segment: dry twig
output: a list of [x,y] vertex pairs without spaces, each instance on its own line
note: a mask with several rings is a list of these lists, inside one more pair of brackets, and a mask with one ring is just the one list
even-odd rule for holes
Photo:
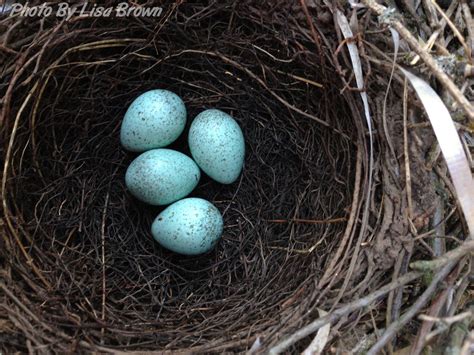
[[470,120],[474,120],[474,108],[447,74],[446,75],[436,62],[431,56],[418,42],[414,37],[404,26],[401,22],[392,16],[388,16],[388,9],[372,0],[362,0],[366,5],[380,16],[385,17],[384,21],[397,30],[415,52],[420,56],[431,71],[452,96],[454,99],[464,111]]

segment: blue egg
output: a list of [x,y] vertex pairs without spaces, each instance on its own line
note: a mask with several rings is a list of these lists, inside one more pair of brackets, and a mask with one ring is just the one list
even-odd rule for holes
[[191,153],[195,161],[204,172],[213,179],[224,184],[229,184],[237,180],[241,172],[243,165],[245,153],[245,146],[243,134],[237,122],[229,115],[217,109],[210,109],[199,113],[191,124],[188,140]]
[[172,92],[165,90],[158,89],[145,92],[134,100],[128,109],[121,125],[120,138],[122,146],[129,151],[138,152],[142,152],[152,149],[164,147],[175,141],[181,134],[185,128],[187,112],[184,103],[181,98]]
[[197,255],[205,253],[211,250],[216,244],[222,235],[223,229],[223,219],[218,209],[211,203],[206,200],[199,198],[187,198],[176,202],[168,207],[160,213],[154,221],[151,229],[154,239],[164,247],[175,252],[186,255]]
[[183,198],[189,194],[197,185],[200,178],[200,172],[199,168],[191,158],[179,152],[168,149],[154,149],[143,153],[133,160],[126,171],[125,180],[126,185],[130,192],[137,198],[142,201],[152,205],[166,205]]

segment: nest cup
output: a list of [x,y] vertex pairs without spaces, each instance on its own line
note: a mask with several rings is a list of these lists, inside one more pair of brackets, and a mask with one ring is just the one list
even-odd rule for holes
[[[165,5],[159,19],[140,18],[78,19],[67,25],[51,17],[42,24],[33,20],[24,31],[38,34],[12,75],[15,80],[5,98],[7,116],[2,128],[5,163],[5,236],[1,247],[6,269],[13,275],[15,293],[36,315],[36,321],[61,341],[44,341],[42,351],[82,349],[248,351],[258,338],[262,350],[317,316],[317,307],[331,306],[338,296],[334,286],[343,281],[349,258],[336,265],[351,206],[356,172],[356,155],[365,162],[359,142],[364,140],[359,107],[353,98],[357,93],[345,90],[328,53],[335,50],[317,42],[285,17],[289,14],[303,23],[305,14],[286,5],[244,3],[233,6]],[[186,132],[193,118],[204,109],[217,108],[231,114],[241,126],[247,143],[243,173],[235,184],[221,185],[204,176],[191,196],[204,198],[215,204],[224,216],[225,226],[223,238],[211,253],[190,258],[167,251],[152,239],[150,225],[162,208],[145,205],[129,195],[124,184],[125,169],[136,155],[122,150],[119,140],[120,123],[128,106],[140,93],[157,88],[172,90],[184,100],[189,114],[185,133],[169,147],[189,154]],[[26,349],[20,333],[14,333],[5,344],[10,349]]]

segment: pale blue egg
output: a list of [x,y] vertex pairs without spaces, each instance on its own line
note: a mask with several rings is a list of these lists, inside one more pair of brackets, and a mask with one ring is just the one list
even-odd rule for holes
[[224,184],[229,184],[237,180],[241,172],[243,165],[245,153],[245,146],[243,134],[237,122],[229,115],[217,109],[210,109],[199,113],[191,124],[188,140],[191,153],[195,161],[204,172],[213,179]]
[[175,252],[186,255],[197,255],[205,253],[209,251],[216,245],[222,234],[223,230],[223,218],[219,211],[213,204],[206,200],[199,198],[187,198],[176,202],[168,207],[160,213],[154,221],[151,229],[154,239],[164,247]]
[[143,153],[133,160],[126,171],[125,180],[126,185],[129,190],[135,197],[144,202],[154,205],[166,205],[183,198],[189,194],[197,185],[200,178],[200,172],[199,168],[191,158],[179,152],[168,149],[154,149]]
[[141,152],[152,149],[164,147],[175,141],[181,134],[185,128],[187,112],[184,103],[179,96],[167,90],[156,89],[143,93],[132,102],[125,115],[121,126],[120,137],[121,143],[124,148],[130,151]]

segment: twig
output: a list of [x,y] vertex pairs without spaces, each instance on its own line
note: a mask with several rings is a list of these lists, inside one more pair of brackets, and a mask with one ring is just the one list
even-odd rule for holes
[[[330,326],[328,323],[327,325],[318,330],[317,334],[311,343],[304,351],[301,355],[317,355],[321,354],[323,350],[326,345],[329,338]],[[324,316],[328,313],[324,311],[319,309],[319,312],[320,316]]]
[[[109,197],[109,193],[107,193],[106,198],[103,209],[101,228],[101,240],[102,276],[102,302],[101,319],[105,324],[105,313],[106,293],[105,260],[105,230],[106,214],[108,205]],[[103,345],[104,341],[103,336],[104,338],[105,329],[103,326],[101,329],[101,337],[102,335],[101,344]]]
[[281,353],[293,344],[316,331],[326,324],[331,322],[331,323],[352,312],[368,306],[382,296],[393,290],[414,280],[423,275],[419,272],[410,272],[391,283],[368,295],[362,298],[352,302],[330,313],[326,317],[319,318],[309,324],[296,332],[281,342],[270,349],[269,353],[273,355]]
[[466,53],[466,56],[470,57],[470,52],[469,48],[464,39],[462,35],[447,15],[440,7],[437,3],[436,1],[432,0],[432,3],[436,9],[441,15],[453,32],[455,36],[459,41],[463,47]]
[[[447,24],[446,20],[443,18],[440,22],[438,27],[431,35],[424,46],[424,49],[428,51],[432,49],[433,45],[435,45],[438,38],[444,31],[445,27]],[[458,5],[458,0],[454,0],[446,12],[447,17],[451,17]],[[444,55],[449,55],[449,51],[440,44],[439,49]],[[410,64],[415,65],[420,58],[417,54]],[[444,43],[444,38],[443,41]]]
[[[472,276],[472,272],[468,269],[460,280],[460,281],[456,288],[456,291],[452,298],[451,303],[447,312],[446,316],[450,317],[454,315],[459,308],[466,294],[466,290],[471,284],[470,280]],[[474,311],[474,307],[472,310]]]
[[462,9],[464,16],[468,34],[470,51],[467,56],[471,59],[474,53],[474,23],[469,5],[468,3],[464,1],[461,4]]
[[279,70],[275,70],[275,72],[288,76],[296,80],[301,81],[307,84],[320,88],[324,88],[324,85],[320,83],[303,77],[289,73]]
[[[436,209],[433,215],[433,220],[432,222],[434,231],[436,236],[442,236],[446,234],[445,227],[445,209],[444,200],[439,196],[437,196],[435,202]],[[446,253],[446,246],[445,239],[441,238],[433,238],[432,243],[433,250],[436,257],[438,257]],[[432,182],[436,187],[437,181],[436,174],[433,172],[430,173]]]
[[[437,315],[441,313],[445,305],[449,295],[452,290],[453,285],[461,270],[464,266],[464,262],[460,262],[452,273],[446,278],[444,288],[431,303],[428,313],[434,318],[436,314]],[[418,332],[416,339],[413,343],[411,350],[411,354],[416,355],[421,353],[425,345],[427,340],[427,336],[431,330],[434,324],[434,322],[426,318],[430,316],[425,316],[425,318]],[[422,319],[422,315],[418,318]]]
[[472,346],[474,342],[474,330],[471,330],[464,342],[460,352],[460,355],[472,355]]
[[474,108],[458,88],[452,81],[449,76],[445,74],[438,64],[431,56],[418,42],[414,36],[407,30],[401,22],[392,16],[387,16],[387,8],[375,2],[375,0],[363,0],[364,4],[374,11],[380,16],[385,16],[383,21],[385,22],[397,30],[410,46],[423,60],[435,76],[449,92],[471,120],[474,120]]
[[[471,314],[463,319],[459,323],[453,322],[455,324],[451,326],[451,330],[449,334],[449,343],[446,348],[444,352],[446,354],[462,354],[461,347],[462,349],[464,339],[469,337],[468,328],[469,330],[469,324],[471,323],[474,307],[470,306],[470,312]],[[452,320],[455,317],[451,317]],[[462,314],[457,315],[461,316]]]
[[439,20],[437,16],[436,12],[432,5],[432,0],[422,0],[423,6],[424,4],[425,11],[424,11],[429,22],[431,27],[436,28],[439,24]]
[[[307,20],[308,25],[310,28],[312,37],[318,49],[318,51],[321,59],[322,61],[324,57],[321,44],[321,40],[315,29],[311,19],[312,19],[311,15],[310,15],[306,4],[306,0],[300,0],[300,3]],[[323,62],[320,63],[323,64]]]
[[339,223],[346,222],[348,218],[344,217],[340,217],[338,218],[323,220],[302,219],[297,218],[291,219],[281,219],[267,220],[267,222],[272,223],[296,223],[317,224],[326,224]]
[[470,240],[466,241],[460,246],[456,248],[433,260],[426,260],[416,261],[410,264],[411,269],[427,272],[425,271],[432,271],[439,268],[442,265],[451,260],[455,261],[464,256],[474,251],[474,240]]
[[375,355],[380,353],[385,346],[406,323],[410,321],[429,300],[437,288],[439,282],[445,279],[457,261],[450,261],[437,273],[428,287],[407,312],[402,315],[399,320],[392,323],[377,342],[367,353],[367,355]]
[[[399,318],[399,307],[395,316],[393,314],[393,309],[394,303],[395,293],[401,290],[394,290],[389,293],[387,299],[387,308],[385,318],[385,322],[387,326],[392,323],[392,321]],[[402,250],[400,253],[398,258],[394,266],[394,271],[392,275],[392,280],[393,280],[399,277],[402,262],[405,258],[406,251]],[[389,352],[393,352],[392,344],[388,344],[389,348]],[[398,295],[401,293],[399,292],[396,294]]]
[[412,2],[414,1],[409,2],[408,0],[402,0],[403,5],[404,4],[406,9],[410,14],[413,19],[416,23],[418,27],[428,34],[432,31],[431,30],[428,25],[424,22],[420,20],[420,16],[417,14]]
[[408,138],[408,131],[407,127],[408,115],[408,81],[405,77],[404,85],[403,98],[403,128],[404,150],[405,178],[406,191],[408,208],[408,217],[411,222],[413,219],[413,212],[412,189],[411,178],[410,159],[408,145],[409,147]]
[[[389,297],[388,301],[390,301],[390,296],[392,295],[390,304],[387,301],[387,305],[390,305],[390,314],[389,311],[389,307],[387,307],[387,312],[386,323],[387,327],[393,320],[399,320],[403,302],[403,287],[400,287],[389,294]],[[411,256],[411,252],[403,251],[400,257],[400,263],[397,263],[398,266],[396,270],[397,273],[396,278],[400,274],[405,274],[408,268],[408,264]],[[369,346],[371,346],[375,343],[375,339],[374,342]],[[368,349],[369,347],[365,348]],[[391,346],[391,344],[388,345]]]
[[474,315],[473,311],[469,310],[450,317],[435,317],[422,314],[418,317],[421,320],[432,322],[444,323],[445,324],[450,325],[454,323],[458,322],[467,318],[473,317]]

